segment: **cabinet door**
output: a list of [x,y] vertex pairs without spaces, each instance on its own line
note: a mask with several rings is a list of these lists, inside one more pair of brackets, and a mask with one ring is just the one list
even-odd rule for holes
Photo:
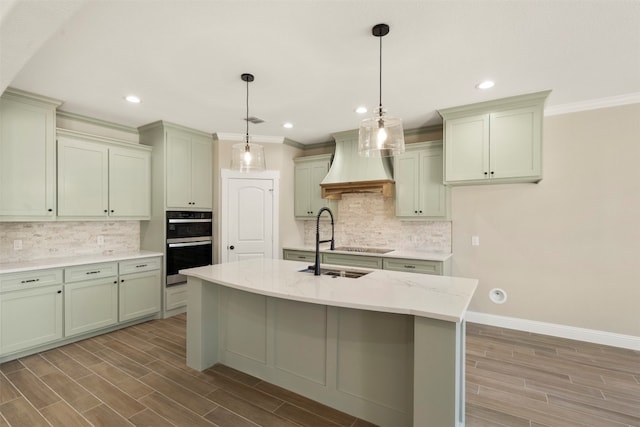
[[487,179],[489,175],[489,114],[447,120],[445,124],[445,183],[458,181],[479,180]]
[[211,141],[204,138],[193,137],[191,147],[191,170],[192,174],[191,179],[191,205],[186,205],[197,208],[212,208],[212,156]]
[[418,195],[419,165],[420,167],[419,156],[419,152],[406,152],[395,157],[394,174],[396,202],[396,216],[412,217],[418,214],[418,208],[419,204]]
[[110,326],[116,324],[118,320],[118,290],[117,277],[106,278],[68,284],[64,284],[65,322],[65,336],[68,337]]
[[108,148],[100,144],[60,137],[58,141],[58,217],[106,217],[108,213]]
[[122,322],[153,314],[160,311],[161,301],[161,289],[160,270],[154,271],[128,274],[120,276],[119,291],[119,321]]
[[191,178],[192,174],[191,155],[191,140],[190,136],[184,133],[176,131],[167,131],[166,168],[166,199],[168,208],[191,208]]
[[311,208],[311,196],[310,192],[311,182],[311,164],[295,165],[294,178],[294,215],[297,217],[312,217]]
[[6,354],[11,353],[60,339],[63,331],[62,323],[63,313],[62,285],[58,285],[4,293],[0,295],[0,354]]
[[443,158],[441,149],[430,149],[420,153],[419,195],[419,215],[423,217],[433,217],[446,218],[448,214],[447,188],[443,184]]
[[329,169],[329,161],[319,161],[321,162],[311,164],[311,175],[309,191],[310,199],[310,208],[311,216],[315,217],[320,209],[328,205],[328,200],[322,198],[322,193],[320,184],[327,174]]
[[490,117],[490,170],[491,178],[516,178],[541,176],[541,128],[542,112],[540,106],[523,108],[492,113]]
[[150,152],[140,150],[114,147],[109,149],[109,215],[113,217],[132,217],[144,219],[150,218],[150,196],[151,190],[150,167]]
[[36,103],[22,102],[12,99],[0,98],[0,216],[26,220],[50,220],[55,217],[56,205],[55,183],[56,179],[55,148],[55,106],[41,106]]

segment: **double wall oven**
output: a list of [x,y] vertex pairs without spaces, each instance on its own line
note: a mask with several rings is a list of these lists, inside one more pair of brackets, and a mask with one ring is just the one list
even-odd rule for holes
[[179,274],[178,270],[212,264],[212,212],[176,211],[166,211],[166,238],[167,286],[172,286],[186,282],[186,276]]

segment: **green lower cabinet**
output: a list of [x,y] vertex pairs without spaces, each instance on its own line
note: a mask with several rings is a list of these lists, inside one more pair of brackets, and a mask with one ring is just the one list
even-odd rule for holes
[[283,259],[288,260],[300,261],[315,262],[315,253],[311,252],[303,251],[287,250],[283,250]]
[[[356,255],[337,253],[321,252],[321,263],[354,267],[410,272],[422,274],[443,275],[451,275],[450,260],[442,261],[438,261],[398,258],[380,257],[364,255]],[[283,249],[283,259],[298,261],[315,262],[315,253],[312,251],[295,250]]]
[[382,258],[378,257],[365,256],[361,255],[353,255],[330,253],[326,252],[322,254],[322,263],[327,264],[339,265],[355,267],[382,269]]

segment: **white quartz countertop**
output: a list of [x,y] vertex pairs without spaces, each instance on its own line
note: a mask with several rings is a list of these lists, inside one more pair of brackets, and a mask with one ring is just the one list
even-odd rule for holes
[[163,256],[161,252],[141,251],[135,252],[119,253],[104,255],[100,254],[53,258],[42,259],[38,260],[10,263],[0,263],[0,274],[13,273],[54,268],[62,268],[70,266],[84,265],[98,263],[121,261],[133,259],[139,259],[152,257]]
[[[364,270],[372,272],[356,279],[323,275],[314,277],[313,273],[299,271],[308,267],[308,262],[290,261],[275,259],[254,259],[181,270],[182,274],[229,287],[262,295],[304,302],[333,306],[419,316],[454,322],[458,322],[463,319],[478,283],[476,279],[409,273],[384,270]],[[363,270],[349,267],[348,270]]]
[[[449,253],[412,250],[393,250],[384,254],[363,252],[345,251],[336,250],[332,251],[327,247],[321,247],[319,252],[326,253],[335,253],[364,256],[370,256],[386,258],[396,258],[422,260],[433,261],[446,261],[453,255]],[[315,253],[315,247],[303,246],[287,246],[282,249],[289,250],[310,251]]]

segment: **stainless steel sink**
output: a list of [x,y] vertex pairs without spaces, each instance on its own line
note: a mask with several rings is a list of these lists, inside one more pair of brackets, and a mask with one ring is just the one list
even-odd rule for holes
[[362,253],[383,254],[394,251],[394,249],[381,248],[359,247],[343,246],[341,247],[336,247],[334,250],[339,251],[353,252]]
[[[370,273],[370,271],[350,270],[346,269],[332,268],[320,268],[321,275],[325,275],[334,277],[358,278]],[[302,272],[314,274],[314,267],[310,266],[305,269],[299,271]]]

